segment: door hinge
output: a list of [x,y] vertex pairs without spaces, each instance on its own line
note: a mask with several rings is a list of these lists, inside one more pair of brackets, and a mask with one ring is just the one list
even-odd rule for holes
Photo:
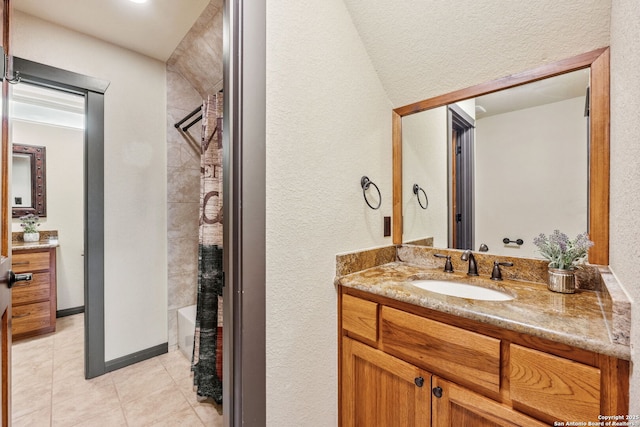
[[462,148],[461,146],[457,146],[456,149],[456,154],[459,155],[462,153]]
[[460,213],[456,214],[456,220],[457,222],[461,222],[462,220],[462,215],[463,214]]

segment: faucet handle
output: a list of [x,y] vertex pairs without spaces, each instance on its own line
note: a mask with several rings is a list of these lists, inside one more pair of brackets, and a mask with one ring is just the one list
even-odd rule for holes
[[494,265],[491,277],[491,280],[499,281],[503,281],[502,276],[500,268],[500,266],[505,266],[509,267],[513,266],[513,262],[502,262],[494,261]]
[[434,254],[435,257],[442,258],[446,258],[446,260],[444,268],[444,272],[448,273],[452,273],[454,272],[453,267],[451,261],[451,257],[450,255],[438,254]]

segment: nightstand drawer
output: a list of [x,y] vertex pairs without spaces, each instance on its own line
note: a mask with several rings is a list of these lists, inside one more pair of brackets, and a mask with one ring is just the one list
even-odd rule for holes
[[12,257],[12,270],[16,273],[35,272],[33,271],[48,270],[50,267],[50,255],[48,251],[43,252],[23,253],[17,252],[13,252]]
[[44,272],[42,273],[33,273],[32,280],[17,282],[14,286],[12,292],[12,303],[15,305],[20,305],[29,303],[49,300],[50,296],[50,272]]
[[456,383],[477,389],[478,387],[499,394],[500,384],[500,340],[388,307],[382,306],[382,346],[384,350],[437,375],[450,379]]
[[38,331],[47,328],[51,327],[51,314],[49,301],[46,302],[36,303],[13,307],[12,320],[12,328],[13,335],[17,335],[34,331]]

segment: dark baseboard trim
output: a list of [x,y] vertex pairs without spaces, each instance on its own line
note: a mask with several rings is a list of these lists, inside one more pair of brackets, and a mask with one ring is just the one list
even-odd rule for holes
[[56,311],[56,318],[60,318],[77,314],[84,313],[86,307],[82,306],[77,307],[65,309],[64,309]]
[[106,372],[110,372],[151,358],[163,354],[168,353],[168,343],[164,343],[159,345],[124,356],[105,362]]

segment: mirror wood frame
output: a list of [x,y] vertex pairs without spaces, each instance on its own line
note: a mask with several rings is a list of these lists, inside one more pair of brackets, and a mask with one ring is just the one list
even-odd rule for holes
[[533,82],[558,75],[586,68],[590,68],[590,121],[588,211],[588,231],[591,239],[595,244],[589,251],[589,264],[608,265],[609,261],[609,193],[610,157],[610,97],[609,93],[610,83],[609,71],[610,55],[609,48],[605,47],[593,51],[502,78],[424,100],[394,109],[392,113],[393,187],[393,244],[401,244],[403,231],[402,204],[402,117],[430,109]]
[[24,215],[31,214],[41,217],[46,217],[46,147],[42,146],[23,145],[14,143],[12,150],[13,154],[21,154],[30,156],[31,180],[31,196],[32,206],[26,207],[18,207],[12,206],[11,210],[13,218],[18,218]]

